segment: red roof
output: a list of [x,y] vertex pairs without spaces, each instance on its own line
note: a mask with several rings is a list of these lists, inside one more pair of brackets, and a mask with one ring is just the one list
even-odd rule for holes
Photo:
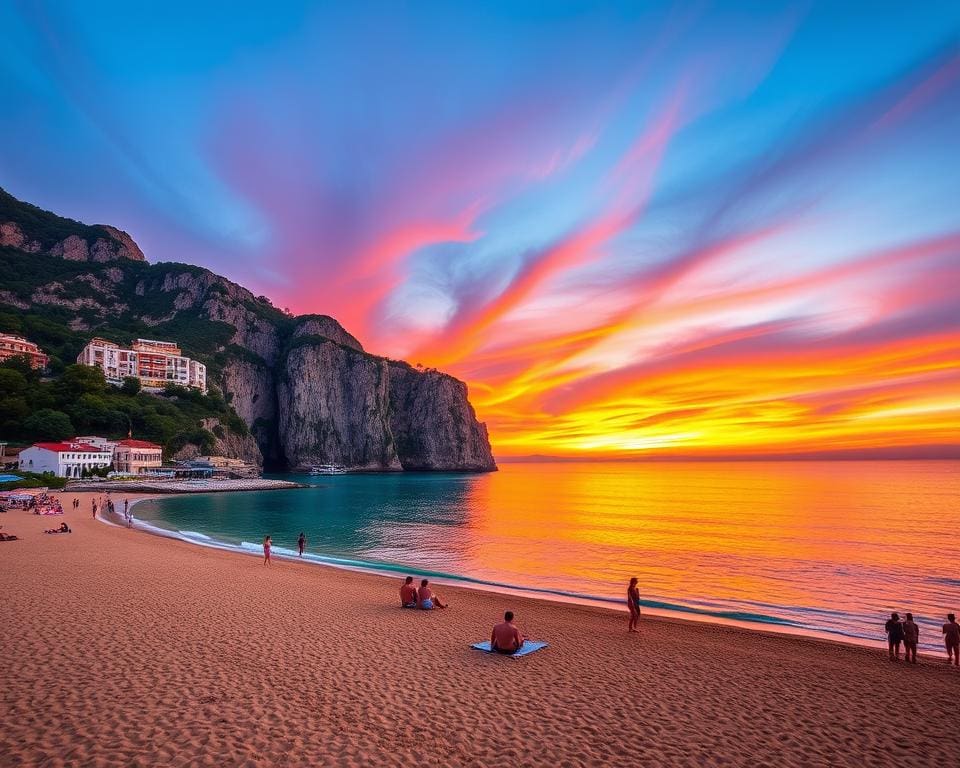
[[134,448],[138,448],[161,449],[161,446],[148,441],[133,439],[124,439],[117,441],[118,445]]
[[85,452],[110,453],[109,449],[101,448],[83,443],[51,442],[44,442],[42,443],[35,443],[33,447],[40,448],[54,452]]

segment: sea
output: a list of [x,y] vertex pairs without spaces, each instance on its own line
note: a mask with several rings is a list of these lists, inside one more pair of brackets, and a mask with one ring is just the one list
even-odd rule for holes
[[263,536],[272,535],[275,555],[294,555],[300,531],[307,536],[307,561],[398,575],[408,574],[485,589],[624,609],[628,579],[638,577],[644,612],[882,645],[885,621],[891,611],[912,612],[921,629],[921,650],[942,652],[940,627],[947,612],[960,613],[960,461],[781,461],[765,462],[503,463],[495,474],[420,473],[352,474],[330,476],[270,475],[310,485],[296,490],[173,496],[142,502],[133,509],[138,522],[200,545],[261,554]]

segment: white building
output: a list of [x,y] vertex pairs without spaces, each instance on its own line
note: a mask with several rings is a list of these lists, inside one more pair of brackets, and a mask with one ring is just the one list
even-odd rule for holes
[[68,441],[74,443],[81,443],[95,447],[99,449],[109,451],[112,453],[117,445],[117,441],[112,441],[106,438],[98,436],[77,436]]
[[61,477],[80,478],[85,471],[111,466],[113,455],[111,449],[92,445],[86,443],[74,441],[70,442],[57,442],[37,443],[19,453],[19,470],[37,473],[50,472]]
[[205,365],[182,355],[177,343],[143,339],[137,339],[128,350],[108,340],[94,338],[84,348],[76,360],[80,364],[101,368],[108,383],[120,385],[127,376],[139,379],[143,388],[147,390],[158,391],[171,384],[198,389],[205,393],[207,389]]

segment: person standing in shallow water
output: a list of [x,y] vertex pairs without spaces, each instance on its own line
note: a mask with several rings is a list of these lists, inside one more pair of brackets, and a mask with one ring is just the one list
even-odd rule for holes
[[627,600],[630,613],[629,627],[628,631],[633,632],[638,632],[637,626],[640,616],[640,595],[638,587],[638,579],[635,577],[630,580],[627,592]]
[[302,557],[306,543],[305,533],[301,531],[298,537],[298,542],[299,557]]
[[899,660],[900,656],[900,647],[904,636],[903,629],[903,625],[900,620],[898,613],[894,612],[886,623],[885,628],[888,638],[888,650],[890,660]]
[[919,626],[914,622],[912,613],[907,612],[905,621],[902,626],[903,630],[905,654],[905,661],[917,664],[917,648],[919,640]]
[[269,536],[265,536],[263,544],[264,556],[264,566],[271,565],[271,547],[272,545],[271,536],[267,535]]

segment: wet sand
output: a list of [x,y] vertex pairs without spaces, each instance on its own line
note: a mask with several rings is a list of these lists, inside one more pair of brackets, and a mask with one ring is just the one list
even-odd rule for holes
[[[640,634],[628,634],[626,613],[449,587],[437,590],[453,607],[426,613],[399,609],[396,579],[278,560],[268,570],[258,558],[204,548],[90,520],[90,494],[67,494],[81,498],[81,511],[45,518],[14,510],[0,517],[4,532],[21,535],[19,542],[0,543],[0,764],[5,766],[292,765],[539,765],[826,766],[953,765],[960,750],[960,672],[940,658],[924,658],[918,666],[890,663],[880,641],[876,650],[710,624],[643,617]],[[524,633],[551,646],[523,659],[489,656],[469,649],[469,643],[484,640],[506,607],[514,610]],[[42,535],[65,519],[75,532],[69,535]]]

